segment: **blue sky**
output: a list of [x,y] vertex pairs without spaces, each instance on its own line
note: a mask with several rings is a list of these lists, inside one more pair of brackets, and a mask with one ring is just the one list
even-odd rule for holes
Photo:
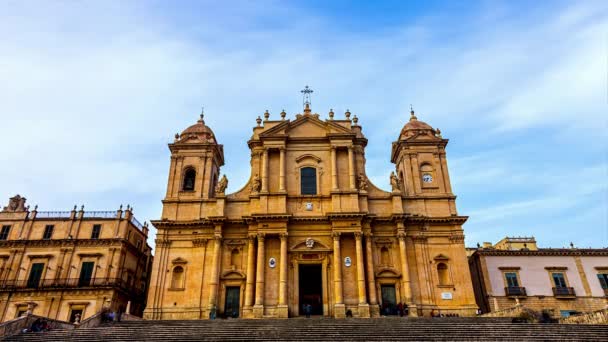
[[42,210],[68,210],[76,203],[90,210],[106,210],[130,203],[140,221],[159,218],[168,174],[169,152],[166,146],[175,134],[196,121],[201,105],[205,105],[206,121],[225,148],[226,164],[222,170],[230,180],[229,192],[241,188],[248,178],[249,152],[246,144],[257,116],[268,110],[275,119],[283,107],[291,118],[302,109],[299,90],[308,83],[314,90],[312,109],[324,116],[332,107],[339,117],[347,108],[357,115],[368,139],[366,172],[375,184],[388,190],[391,145],[408,119],[409,103],[413,104],[419,118],[440,129],[449,140],[448,160],[459,213],[471,217],[464,227],[468,246],[510,235],[534,235],[542,247],[561,247],[566,245],[608,247],[608,2],[602,1],[410,1],[309,1],[116,1],[3,1],[0,5],[0,134],[2,142],[0,177],[0,204],[18,192]]

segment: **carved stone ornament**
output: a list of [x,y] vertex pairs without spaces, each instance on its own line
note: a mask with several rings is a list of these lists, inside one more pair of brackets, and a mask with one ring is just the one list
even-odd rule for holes
[[314,247],[315,241],[311,238],[307,238],[305,242],[307,248],[312,248]]
[[269,260],[269,267],[271,268],[275,268],[277,263],[275,258],[273,257],[272,256]]
[[19,195],[17,195],[9,199],[9,204],[5,208],[4,206],[3,211],[9,211],[13,212],[24,211],[26,210],[25,207],[26,198]]
[[367,182],[367,178],[362,174],[359,174],[358,178],[359,190],[362,191],[366,191],[368,186]]

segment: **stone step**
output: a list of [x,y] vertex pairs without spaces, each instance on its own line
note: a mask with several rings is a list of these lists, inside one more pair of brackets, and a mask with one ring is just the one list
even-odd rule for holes
[[588,341],[608,340],[608,325],[515,324],[510,319],[492,318],[405,318],[349,319],[339,320],[323,318],[302,319],[276,320],[271,319],[253,320],[230,319],[226,320],[138,321],[128,321],[66,331],[59,330],[43,333],[26,333],[4,339],[8,341],[129,341],[274,341],[278,340],[297,341],[341,340],[356,341],[418,341],[422,340],[435,341],[499,341],[532,340]]

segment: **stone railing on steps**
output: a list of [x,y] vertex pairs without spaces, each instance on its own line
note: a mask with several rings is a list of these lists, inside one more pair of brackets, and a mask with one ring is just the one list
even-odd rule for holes
[[36,320],[40,319],[45,321],[48,325],[51,330],[59,329],[64,330],[69,330],[74,329],[74,325],[68,322],[56,320],[41,316],[30,314],[28,314],[6,322],[0,324],[0,337],[12,336],[21,332],[25,329],[29,329]]
[[608,324],[608,308],[600,310],[574,315],[560,319],[560,323],[569,324]]
[[516,305],[513,307],[509,308],[491,312],[484,314],[480,315],[480,317],[517,317],[523,313],[521,312],[528,311],[532,311],[520,305]]

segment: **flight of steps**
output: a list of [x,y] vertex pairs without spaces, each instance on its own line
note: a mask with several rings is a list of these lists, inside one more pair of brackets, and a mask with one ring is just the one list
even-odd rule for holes
[[226,320],[170,321],[127,321],[90,328],[81,328],[73,330],[59,330],[42,333],[25,333],[7,338],[5,341],[140,341],[275,341],[279,340],[302,341],[422,341],[520,341],[524,340],[569,341],[608,341],[608,325],[580,325],[511,323],[510,319],[498,318],[396,318],[358,319],[299,318],[284,320],[269,319],[253,320],[231,319]]

